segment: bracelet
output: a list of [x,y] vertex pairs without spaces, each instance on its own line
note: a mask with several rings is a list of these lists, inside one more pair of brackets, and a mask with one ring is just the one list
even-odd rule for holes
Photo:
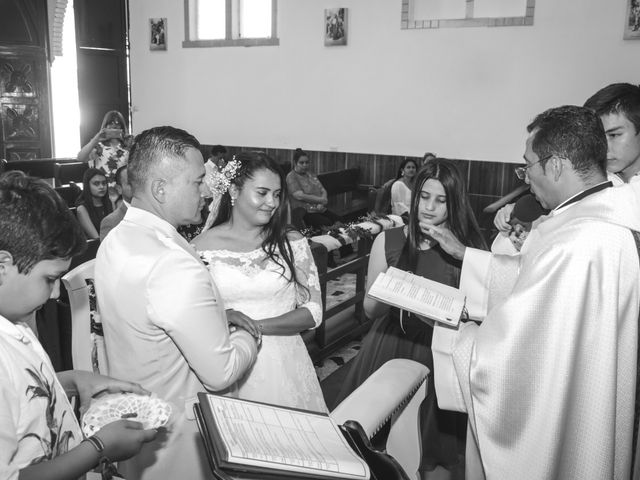
[[105,446],[103,441],[97,436],[93,435],[83,440],[83,442],[87,442],[91,444],[96,450],[99,456],[98,465],[109,461],[108,457],[104,454]]

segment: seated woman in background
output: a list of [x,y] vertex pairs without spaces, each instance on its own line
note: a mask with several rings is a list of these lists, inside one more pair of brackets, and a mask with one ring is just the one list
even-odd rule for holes
[[408,212],[411,199],[412,190],[415,183],[415,179],[418,167],[416,161],[412,159],[405,159],[400,166],[396,180],[391,187],[391,213],[400,216]]
[[107,178],[110,189],[110,195],[113,201],[117,198],[117,194],[115,190],[115,172],[122,166],[127,164],[131,140],[131,136],[127,135],[126,123],[123,116],[119,111],[108,111],[103,118],[100,130],[96,134],[78,153],[78,161],[84,162],[88,162],[89,167],[101,170]]
[[429,161],[438,158],[436,157],[438,156],[431,152],[427,152],[422,156],[421,166],[425,166]]
[[83,180],[83,191],[76,201],[77,213],[77,218],[87,237],[91,239],[99,237],[100,224],[103,218],[113,211],[112,205],[108,195],[107,179],[105,175],[102,171],[95,168],[90,168],[84,173]]
[[243,152],[235,157],[225,168],[230,171],[230,185],[224,173],[206,177],[205,181],[215,195],[222,193],[218,210],[211,228],[205,231],[194,240],[194,245],[208,267],[226,308],[229,322],[245,329],[257,336],[262,336],[262,345],[255,363],[238,385],[238,394],[240,398],[317,411],[327,411],[315,371],[300,332],[318,327],[322,320],[321,293],[317,270],[307,240],[297,232],[286,228],[287,196],[284,175],[275,161],[262,152]]
[[328,202],[327,193],[317,176],[309,172],[309,168],[310,162],[308,154],[299,148],[294,151],[293,160],[293,168],[286,177],[286,182],[291,198],[291,206],[292,218],[294,225],[299,226],[295,220],[300,214],[306,227],[317,228],[324,226],[330,226],[339,221],[339,217],[334,213],[327,210],[326,206]]
[[[421,229],[423,225],[446,225],[464,245],[487,249],[468,200],[465,183],[452,161],[441,159],[431,160],[418,174],[412,194],[408,226],[387,230],[377,236],[372,247],[368,270],[368,289],[379,273],[393,266],[453,287],[459,287],[461,263],[448,255]],[[372,373],[388,360],[395,358],[408,358],[424,364],[433,372],[433,358],[431,348],[433,328],[429,321],[375,300],[367,296],[364,300],[364,307],[367,317],[376,320],[364,339],[360,351],[350,366],[335,405],[360,385]],[[464,478],[464,453],[467,419],[465,414],[439,410],[436,401],[434,385],[430,378],[427,388],[427,395],[420,408],[422,444],[422,458],[420,469],[422,478],[430,478],[430,474],[438,465],[454,473],[451,478]]]

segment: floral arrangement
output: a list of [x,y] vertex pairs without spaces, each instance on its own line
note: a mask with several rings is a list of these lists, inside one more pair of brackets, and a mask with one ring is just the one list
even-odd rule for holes
[[226,164],[223,168],[215,170],[210,174],[206,175],[204,180],[212,196],[212,201],[209,206],[209,214],[201,231],[209,229],[216,218],[223,194],[227,192],[232,182],[236,177],[242,166],[241,162],[234,157],[232,160]]
[[309,228],[301,231],[304,236],[308,238],[318,235],[328,235],[345,244],[344,236],[348,237],[354,242],[360,239],[374,240],[375,234],[370,230],[359,225],[362,223],[369,222],[378,225],[381,232],[384,228],[380,222],[381,220],[392,221],[387,215],[381,215],[371,212],[359,218],[353,222],[345,223],[337,222],[329,227],[322,227],[320,231]]
[[233,180],[237,175],[238,171],[242,166],[240,161],[236,160],[235,155],[234,158],[221,169],[217,170],[205,177],[205,182],[210,191],[213,196],[221,196],[226,192],[227,192]]

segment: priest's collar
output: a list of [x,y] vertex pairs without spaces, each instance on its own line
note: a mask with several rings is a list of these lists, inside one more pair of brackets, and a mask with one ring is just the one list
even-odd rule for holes
[[611,181],[607,180],[584,190],[566,200],[552,210],[555,213],[559,213],[560,210],[563,210],[567,207],[578,202],[588,196],[610,187],[613,185]]

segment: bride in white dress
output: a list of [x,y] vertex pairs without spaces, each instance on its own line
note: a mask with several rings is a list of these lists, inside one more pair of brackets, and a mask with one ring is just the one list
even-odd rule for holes
[[318,327],[322,319],[321,293],[317,270],[307,240],[296,231],[286,231],[287,196],[284,175],[275,161],[262,152],[242,152],[225,169],[226,175],[204,179],[213,189],[222,194],[218,211],[212,226],[194,239],[194,245],[209,269],[227,310],[229,322],[263,339],[256,363],[238,384],[237,397],[268,403],[316,411],[327,411],[318,380],[300,332]]

